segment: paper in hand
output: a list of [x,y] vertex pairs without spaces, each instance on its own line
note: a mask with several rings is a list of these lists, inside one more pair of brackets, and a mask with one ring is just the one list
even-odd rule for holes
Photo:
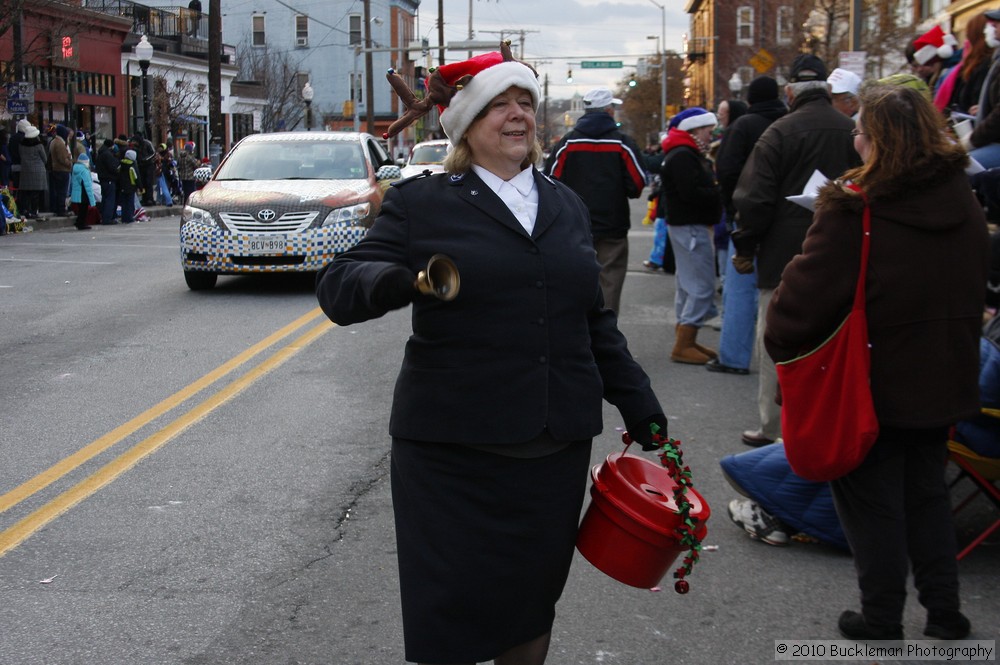
[[801,206],[815,213],[815,205],[819,190],[830,180],[818,170],[815,170],[806,184],[801,195],[797,195],[787,196],[786,199]]

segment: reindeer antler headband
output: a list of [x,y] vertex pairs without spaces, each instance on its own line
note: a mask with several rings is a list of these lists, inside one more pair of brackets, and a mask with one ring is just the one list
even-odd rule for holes
[[382,137],[387,138],[395,135],[424,115],[436,104],[440,110],[442,127],[453,145],[458,144],[468,127],[482,109],[496,96],[514,85],[530,91],[537,110],[540,92],[535,69],[513,57],[508,39],[500,43],[500,51],[483,54],[467,60],[431,69],[426,81],[427,95],[419,100],[393,68],[387,71],[387,79],[405,108],[405,112],[393,123]]

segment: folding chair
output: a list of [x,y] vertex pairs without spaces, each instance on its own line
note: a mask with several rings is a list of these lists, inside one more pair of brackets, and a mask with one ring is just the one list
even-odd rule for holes
[[[960,473],[951,484],[952,489],[963,479],[969,479],[975,487],[972,492],[957,504],[953,512],[957,514],[981,493],[985,494],[999,511],[1000,509],[1000,458],[982,456],[956,440],[948,440],[949,458],[959,468]],[[959,552],[956,559],[961,560],[992,534],[1000,528],[1000,516]],[[983,415],[1000,420],[1000,409],[982,408]]]

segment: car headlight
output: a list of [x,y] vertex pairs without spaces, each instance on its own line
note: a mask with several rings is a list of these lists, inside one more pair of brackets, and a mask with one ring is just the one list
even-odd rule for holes
[[182,224],[191,222],[214,227],[218,226],[211,213],[205,210],[187,205],[182,212]]
[[367,202],[335,209],[331,211],[323,222],[322,226],[345,225],[360,226],[369,215],[371,210],[371,204]]

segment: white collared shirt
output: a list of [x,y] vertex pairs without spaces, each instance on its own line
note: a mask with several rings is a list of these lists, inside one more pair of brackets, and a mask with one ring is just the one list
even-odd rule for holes
[[533,231],[538,211],[538,193],[530,166],[508,181],[503,180],[491,172],[477,165],[471,167],[489,188],[495,192],[530,236]]

